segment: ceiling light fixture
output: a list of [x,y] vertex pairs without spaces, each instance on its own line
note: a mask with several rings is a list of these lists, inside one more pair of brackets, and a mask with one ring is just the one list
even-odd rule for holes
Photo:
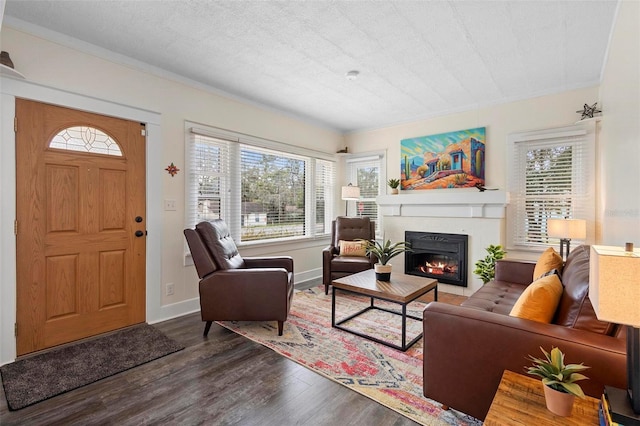
[[356,70],[350,70],[352,71],[348,71],[345,76],[348,80],[355,80],[359,76],[360,72]]

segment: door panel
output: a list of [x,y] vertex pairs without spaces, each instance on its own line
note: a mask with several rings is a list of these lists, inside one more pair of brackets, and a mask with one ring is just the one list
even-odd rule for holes
[[145,141],[140,123],[19,99],[15,101],[18,130],[16,134],[17,207],[17,341],[18,355],[24,354],[135,324],[145,320],[145,274],[146,246],[145,237],[135,238],[135,230],[145,230],[145,223],[135,223],[135,216],[145,217]]

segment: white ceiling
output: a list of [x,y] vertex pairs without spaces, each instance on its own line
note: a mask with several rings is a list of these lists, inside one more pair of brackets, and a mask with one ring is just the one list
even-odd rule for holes
[[[500,103],[599,84],[618,0],[562,1],[284,1],[114,0],[6,0],[5,23],[27,22],[92,44],[245,99],[345,132],[380,127]],[[360,70],[359,78],[351,82],[344,77],[348,70]]]

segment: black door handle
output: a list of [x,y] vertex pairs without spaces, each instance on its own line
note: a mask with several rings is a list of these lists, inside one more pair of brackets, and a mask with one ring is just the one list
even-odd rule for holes
[[136,238],[137,237],[141,237],[145,235],[145,233],[143,231],[139,230],[138,229],[135,233]]

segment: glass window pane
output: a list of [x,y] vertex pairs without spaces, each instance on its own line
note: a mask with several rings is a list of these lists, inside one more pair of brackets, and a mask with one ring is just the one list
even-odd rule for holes
[[82,126],[75,126],[64,129],[54,136],[49,145],[50,148],[89,153],[102,154],[116,156],[122,156],[121,150],[117,142],[101,130],[92,127]]
[[305,224],[305,186],[306,160],[274,151],[247,146],[241,147],[241,242],[282,238],[306,235]]

